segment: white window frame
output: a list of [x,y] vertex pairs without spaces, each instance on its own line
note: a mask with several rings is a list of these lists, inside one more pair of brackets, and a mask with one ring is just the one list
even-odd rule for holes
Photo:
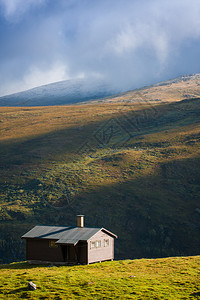
[[104,247],[109,247],[110,245],[110,240],[108,239],[104,239]]
[[96,248],[101,248],[101,240],[97,240],[96,243]]
[[92,249],[96,248],[96,242],[94,241],[90,241],[90,249]]
[[101,240],[98,240],[94,241],[90,241],[90,249],[102,248],[101,247]]

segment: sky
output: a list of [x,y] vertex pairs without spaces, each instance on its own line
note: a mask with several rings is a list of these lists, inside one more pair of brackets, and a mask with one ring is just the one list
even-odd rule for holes
[[181,75],[188,75],[200,72],[200,0],[194,0],[65,0],[0,0],[0,96],[24,90],[45,84],[58,81],[79,78],[98,78],[107,81],[113,88],[127,90],[174,78]]

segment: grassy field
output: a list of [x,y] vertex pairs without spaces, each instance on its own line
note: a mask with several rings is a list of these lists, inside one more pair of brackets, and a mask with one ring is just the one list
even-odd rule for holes
[[[30,266],[26,263],[15,263],[8,265],[0,265],[0,299],[166,299],[200,299],[200,256],[195,257],[180,257],[160,259],[150,259],[128,260],[106,262],[84,266],[65,267],[47,266]],[[28,291],[27,285],[30,280],[37,285],[37,290],[33,291]]]
[[200,141],[200,98],[194,98],[172,103],[158,103],[154,102],[138,103],[118,102],[56,107],[14,108],[0,108],[0,263],[24,260],[25,245],[20,239],[21,235],[35,224],[55,225],[76,225],[75,216],[80,213],[86,215],[86,226],[107,228],[117,234],[119,238],[116,243],[116,258],[160,257],[182,255],[198,255],[200,251],[200,206],[199,202],[200,194],[200,161],[199,157]]

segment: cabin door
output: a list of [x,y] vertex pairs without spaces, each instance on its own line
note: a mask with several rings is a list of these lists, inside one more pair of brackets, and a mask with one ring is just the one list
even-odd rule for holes
[[66,245],[62,245],[61,247],[62,249],[63,261],[66,262],[68,261],[68,246]]
[[77,255],[75,247],[72,245],[62,245],[62,251],[64,262],[77,262]]

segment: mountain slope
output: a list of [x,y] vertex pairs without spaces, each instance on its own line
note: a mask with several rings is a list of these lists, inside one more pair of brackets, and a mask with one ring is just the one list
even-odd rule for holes
[[[122,93],[122,90],[116,88],[112,88],[109,83],[102,80],[92,79],[81,79],[62,81],[42,86],[22,92],[2,97],[0,97],[0,106],[39,106],[60,105],[82,103],[86,104],[90,102],[97,103],[101,102],[106,103],[126,102],[131,103],[158,103],[178,101],[185,99],[200,97],[200,74],[194,74],[196,75],[183,76],[164,82],[159,83],[148,87],[145,87]],[[121,94],[114,95],[119,92]]]
[[119,91],[113,89],[106,83],[102,80],[92,79],[76,79],[74,80],[68,80],[45,85],[38,87],[25,91],[2,97],[0,97],[0,106],[38,106],[59,105],[77,103],[93,99],[97,99],[114,94]]
[[176,78],[168,81],[162,82],[149,86],[137,89],[111,97],[105,99],[106,102],[118,102],[141,103],[147,102],[156,103],[164,103],[178,101],[185,99],[195,98],[200,97],[200,74],[193,74],[195,75],[181,76]]
[[86,226],[104,227],[116,233],[119,237],[116,243],[116,258],[155,257],[181,255],[196,255],[200,252],[199,196],[200,161],[199,157],[200,141],[200,99],[196,98],[168,104],[105,103],[59,107],[25,108],[1,108],[0,187],[0,256],[2,262],[24,259],[25,246],[19,236],[36,224],[74,225],[75,215],[82,213],[86,215]]

